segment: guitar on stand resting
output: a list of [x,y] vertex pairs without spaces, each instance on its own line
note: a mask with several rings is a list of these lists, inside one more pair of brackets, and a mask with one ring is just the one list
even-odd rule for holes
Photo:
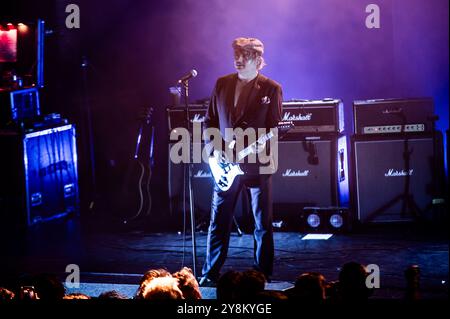
[[133,215],[123,220],[124,225],[136,219],[140,216],[146,216],[150,215],[152,207],[152,200],[150,188],[150,184],[152,175],[152,169],[154,162],[153,156],[154,138],[154,128],[152,125],[152,119],[153,107],[147,107],[142,109],[142,113],[139,118],[139,126],[133,155],[127,169],[127,173],[123,185],[121,196],[125,199],[125,205],[122,205],[127,214],[133,212]]

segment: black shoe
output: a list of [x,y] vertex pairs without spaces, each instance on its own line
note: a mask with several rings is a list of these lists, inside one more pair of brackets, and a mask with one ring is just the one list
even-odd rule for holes
[[212,280],[207,277],[201,277],[199,281],[199,286],[202,287],[216,287],[216,283]]

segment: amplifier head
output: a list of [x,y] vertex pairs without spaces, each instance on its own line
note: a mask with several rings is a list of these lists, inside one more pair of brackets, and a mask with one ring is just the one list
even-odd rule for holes
[[[187,128],[186,118],[186,114],[184,108],[167,108],[169,131],[180,127]],[[192,128],[192,123],[195,122],[203,123],[206,114],[207,108],[201,105],[196,104],[189,106],[188,115],[190,121],[191,121],[190,125]]]
[[433,114],[434,110],[433,102],[432,98],[413,98],[409,99],[386,99],[358,100],[353,102],[354,127],[356,135],[379,134],[392,134],[405,133],[432,132],[434,125],[434,118]]
[[341,100],[335,99],[326,99],[322,100],[312,100],[290,101],[283,102],[283,106],[282,121],[292,121],[295,127],[290,130],[289,134],[296,133],[338,133],[344,130],[343,104]]

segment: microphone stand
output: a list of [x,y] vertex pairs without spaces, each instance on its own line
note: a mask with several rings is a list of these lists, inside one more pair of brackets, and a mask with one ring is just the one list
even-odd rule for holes
[[[185,172],[184,176],[186,176],[186,168],[188,171],[188,181],[189,201],[190,209],[191,231],[192,245],[193,271],[194,277],[197,278],[196,265],[196,261],[197,257],[196,252],[195,222],[194,200],[192,184],[192,163],[191,161],[193,148],[192,145],[191,136],[189,140],[190,149],[189,162],[187,166],[185,164]],[[185,118],[187,125],[188,132],[191,134],[191,123],[189,117],[189,102],[188,104],[189,96],[189,83],[187,79],[181,82],[184,89],[185,113]],[[183,201],[184,208],[187,204]],[[186,192],[185,188],[183,191]]]
[[399,136],[403,141],[403,149],[402,153],[403,157],[403,163],[406,173],[403,186],[403,192],[389,201],[381,207],[376,210],[369,215],[369,220],[372,220],[380,214],[384,212],[389,208],[393,207],[397,202],[401,202],[401,208],[400,217],[405,218],[408,211],[413,217],[416,221],[423,216],[423,211],[419,207],[415,201],[410,191],[410,167],[411,165],[410,160],[413,150],[410,150],[409,145],[409,138],[408,133],[405,132],[406,122],[406,116],[402,111],[397,114],[401,119],[401,128]]

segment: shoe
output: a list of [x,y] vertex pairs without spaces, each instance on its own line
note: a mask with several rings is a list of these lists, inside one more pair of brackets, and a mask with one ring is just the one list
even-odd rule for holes
[[199,281],[199,286],[202,287],[216,287],[216,283],[212,280],[207,277],[201,277]]

